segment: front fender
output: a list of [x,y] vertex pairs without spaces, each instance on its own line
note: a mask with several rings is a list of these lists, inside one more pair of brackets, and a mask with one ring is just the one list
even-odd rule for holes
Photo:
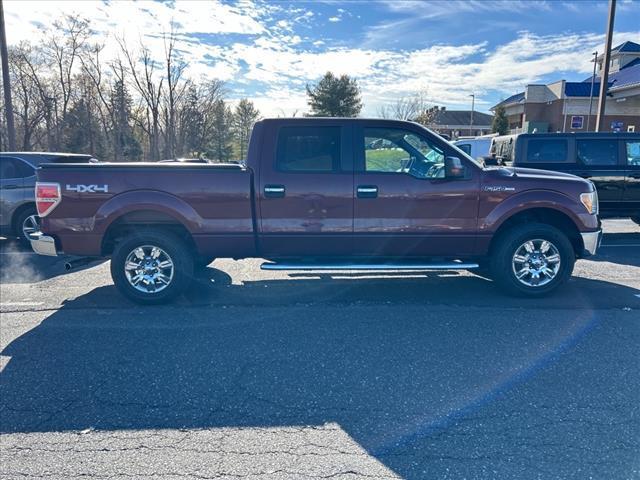
[[503,200],[490,210],[484,218],[479,219],[479,231],[485,233],[496,232],[507,219],[520,212],[536,208],[545,208],[559,211],[571,219],[580,231],[598,229],[597,217],[586,212],[584,208],[576,199],[557,191],[536,189],[517,193]]
[[141,210],[158,212],[170,216],[185,226],[192,233],[202,228],[202,217],[188,204],[177,197],[165,192],[150,190],[134,190],[114,196],[101,206],[95,214],[93,229],[94,233],[104,234],[113,222],[125,214]]

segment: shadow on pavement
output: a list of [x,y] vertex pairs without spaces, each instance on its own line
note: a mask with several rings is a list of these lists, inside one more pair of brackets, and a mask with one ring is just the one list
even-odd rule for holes
[[[425,278],[387,280],[381,293],[376,279],[258,281],[234,287],[221,271],[213,271],[209,277],[243,294],[228,306],[195,308],[177,306],[110,308],[114,287],[101,287],[67,304],[11,343],[0,353],[11,358],[0,376],[0,432],[52,432],[89,429],[103,430],[297,426],[335,422],[368,452],[404,478],[442,478],[445,473],[424,445],[411,454],[415,442],[434,442],[484,405],[492,402],[579,342],[599,321],[596,310],[564,310],[558,316],[539,316],[536,310],[520,310],[513,315],[478,314],[464,299],[468,287],[491,284],[476,277],[450,278],[433,291]],[[451,449],[467,454],[489,442],[517,456],[518,445],[511,439],[531,436],[531,422],[522,420],[511,425],[509,435],[495,435],[485,431],[463,432],[451,440]],[[606,454],[580,435],[579,424],[546,423],[543,438],[569,437],[576,452],[589,451],[590,462],[611,461]],[[263,289],[279,298],[272,308],[243,308],[242,297],[251,304]],[[429,307],[430,300],[454,297],[465,305],[458,308]],[[357,300],[383,296],[395,309],[369,305],[357,306]],[[523,466],[490,459],[486,461],[508,476]],[[474,462],[459,461],[455,478],[474,476]],[[607,282],[578,279],[578,288],[603,289]],[[582,383],[569,380],[560,390],[583,388]],[[336,303],[316,309],[303,303],[309,301]],[[343,295],[351,295],[351,308],[340,306]],[[87,310],[80,307],[100,304],[109,306]],[[626,392],[617,392],[620,403]]]

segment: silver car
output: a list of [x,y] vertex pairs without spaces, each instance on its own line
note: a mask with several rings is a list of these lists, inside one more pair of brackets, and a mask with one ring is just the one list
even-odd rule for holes
[[12,235],[28,242],[28,235],[38,229],[38,218],[35,204],[34,191],[36,178],[35,170],[40,164],[53,162],[64,163],[77,163],[98,162],[90,155],[59,153],[5,152],[1,152],[0,157],[0,232],[4,235]]

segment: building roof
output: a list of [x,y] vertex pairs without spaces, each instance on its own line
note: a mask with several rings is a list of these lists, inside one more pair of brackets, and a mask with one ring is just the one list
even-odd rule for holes
[[[608,78],[610,84],[609,89],[611,91],[630,86],[640,84],[640,58],[638,58],[629,63],[618,71],[610,74]],[[591,82],[591,76],[583,81],[583,83]],[[598,82],[599,77],[596,77],[596,82]]]
[[492,110],[499,106],[504,106],[508,105],[522,102],[525,98],[525,92],[520,92],[509,97],[504,100],[503,100],[491,108]]
[[630,41],[625,41],[624,43],[620,44],[612,49],[612,52],[631,53],[640,53],[640,44]]
[[[446,125],[455,126],[469,125],[471,121],[471,110],[444,110],[440,109],[434,115],[433,125],[443,126]],[[473,125],[476,126],[486,125],[487,126],[491,125],[494,116],[482,112],[474,111],[473,114]]]
[[[600,85],[599,81],[594,82],[593,86],[593,90],[594,91],[590,92],[591,82],[591,78],[586,81],[582,82],[565,82],[565,96],[570,97],[589,97],[590,95],[597,96],[599,95]],[[608,82],[608,89],[612,88],[613,82]]]

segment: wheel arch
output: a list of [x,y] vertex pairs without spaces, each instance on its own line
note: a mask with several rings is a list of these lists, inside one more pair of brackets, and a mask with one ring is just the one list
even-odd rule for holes
[[19,230],[21,226],[17,225],[17,222],[21,214],[27,210],[33,210],[37,213],[36,203],[33,201],[28,201],[23,203],[19,207],[15,208],[11,217],[11,222],[10,224],[11,228],[11,232],[17,235],[21,235],[21,232]]
[[491,240],[489,247],[489,255],[491,255],[495,247],[499,242],[500,238],[507,232],[519,225],[525,225],[531,223],[541,223],[553,226],[566,234],[573,247],[576,256],[579,256],[584,247],[583,241],[578,228],[572,217],[565,212],[556,208],[545,206],[543,207],[534,207],[518,211],[512,215],[503,219],[500,223]]

